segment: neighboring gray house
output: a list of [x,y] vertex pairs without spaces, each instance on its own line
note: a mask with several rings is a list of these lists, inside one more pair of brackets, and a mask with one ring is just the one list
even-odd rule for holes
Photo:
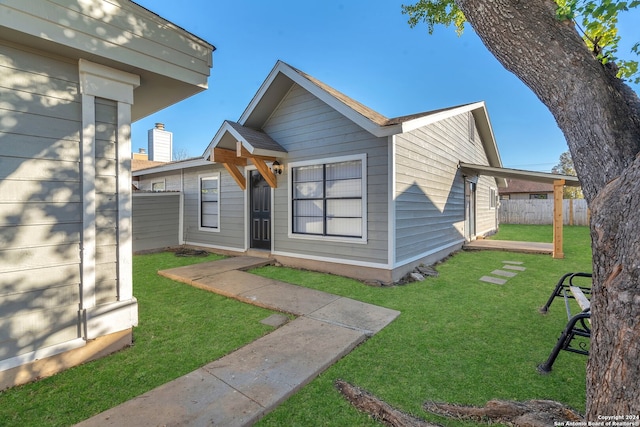
[[46,376],[121,348],[132,343],[132,328],[138,322],[138,306],[132,287],[130,123],[206,89],[212,61],[213,46],[129,0],[61,0],[43,1],[3,0],[0,4],[0,389]]
[[430,264],[461,248],[464,242],[497,231],[497,189],[505,180],[472,174],[465,176],[459,166],[460,162],[501,167],[501,162],[485,105],[481,102],[391,119],[381,115],[283,62],[278,62],[237,122],[224,122],[201,158],[167,164],[134,172],[140,190],[151,190],[153,183],[161,183],[165,190],[182,192],[183,206],[180,221],[180,242],[232,254],[259,254],[276,258],[282,264],[385,282],[396,281],[420,263]]

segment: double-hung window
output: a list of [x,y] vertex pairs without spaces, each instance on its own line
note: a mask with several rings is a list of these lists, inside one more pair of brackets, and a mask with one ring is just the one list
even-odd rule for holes
[[346,158],[319,164],[292,165],[292,204],[291,227],[293,235],[302,235],[344,238],[364,238],[365,228],[365,190],[365,159],[363,155],[356,158]]
[[199,205],[199,225],[201,229],[215,231],[219,229],[219,214],[220,210],[219,201],[219,175],[214,176],[199,177],[199,186],[200,190]]

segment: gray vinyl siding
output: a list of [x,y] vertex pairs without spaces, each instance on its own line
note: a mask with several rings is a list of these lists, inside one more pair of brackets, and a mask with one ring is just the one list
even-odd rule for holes
[[[213,164],[209,166],[189,169],[184,171],[184,240],[188,242],[223,248],[238,250],[245,250],[244,242],[246,217],[244,203],[245,197],[244,192],[222,166]],[[220,208],[219,231],[200,230],[199,223],[199,177],[218,173],[220,174],[219,191],[219,202]]]
[[82,213],[80,158],[81,105],[78,87],[77,64],[54,59],[49,56],[0,43],[0,172],[0,360],[9,358],[80,337],[78,318],[80,271],[80,248]]
[[179,243],[180,193],[136,194],[134,192],[133,199],[132,217],[133,249],[134,252],[159,249],[180,244]]
[[[464,179],[457,166],[460,161],[472,163],[489,164],[477,131],[472,141],[469,137],[468,117],[466,113],[396,136],[395,146],[396,164],[395,222],[396,226],[396,261],[399,262],[448,245],[452,245],[464,238]],[[477,194],[477,230],[483,230],[487,224],[488,198],[489,191],[487,182],[492,181],[495,188],[495,180],[481,178],[478,183]]]
[[116,147],[117,143],[117,103],[114,101],[96,98],[95,105],[96,148],[95,163],[96,217],[96,305],[117,301],[118,291],[117,243],[116,238],[118,232],[117,173]]
[[153,191],[152,184],[156,182],[164,182],[165,186],[164,191],[170,192],[171,191],[182,191],[182,187],[181,172],[179,171],[168,173],[158,173],[141,176],[138,182],[138,190],[143,191]]
[[386,264],[388,259],[388,244],[387,202],[388,188],[387,180],[388,166],[388,139],[375,137],[361,128],[298,85],[294,85],[262,129],[288,151],[286,163],[318,159],[319,163],[325,159],[344,156],[366,154],[367,174],[367,240],[366,244],[325,240],[314,240],[288,237],[289,199],[288,174],[291,170],[287,167],[283,174],[278,176],[278,188],[274,190],[274,249],[279,252],[318,257]]

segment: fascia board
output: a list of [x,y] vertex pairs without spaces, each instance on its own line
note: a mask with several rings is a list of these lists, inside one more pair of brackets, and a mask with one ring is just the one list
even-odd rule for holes
[[177,170],[190,168],[204,166],[212,165],[214,163],[202,158],[197,158],[195,159],[177,162],[155,167],[143,169],[136,171],[132,172],[132,176],[140,176]]

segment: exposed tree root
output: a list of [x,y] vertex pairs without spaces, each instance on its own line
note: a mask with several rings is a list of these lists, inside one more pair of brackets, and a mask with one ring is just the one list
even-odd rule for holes
[[[444,417],[465,420],[472,420],[487,423],[499,423],[519,427],[546,427],[553,426],[555,422],[575,422],[584,421],[584,417],[572,409],[555,401],[541,400],[533,400],[522,402],[491,400],[483,407],[463,406],[444,403],[426,402],[422,407],[428,412]],[[404,413],[392,407],[366,391],[341,380],[336,380],[335,386],[352,405],[388,426],[393,427],[442,427],[438,424],[431,423]]]
[[341,380],[335,380],[335,386],[352,405],[388,426],[393,427],[441,427],[440,425],[427,422],[404,413],[392,407],[386,403],[380,400],[366,391]]
[[422,406],[426,411],[434,414],[451,418],[499,423],[520,427],[548,427],[556,422],[576,421],[584,421],[583,417],[574,410],[555,401],[541,400],[533,400],[522,402],[491,400],[484,407],[462,406],[443,403],[427,402]]

